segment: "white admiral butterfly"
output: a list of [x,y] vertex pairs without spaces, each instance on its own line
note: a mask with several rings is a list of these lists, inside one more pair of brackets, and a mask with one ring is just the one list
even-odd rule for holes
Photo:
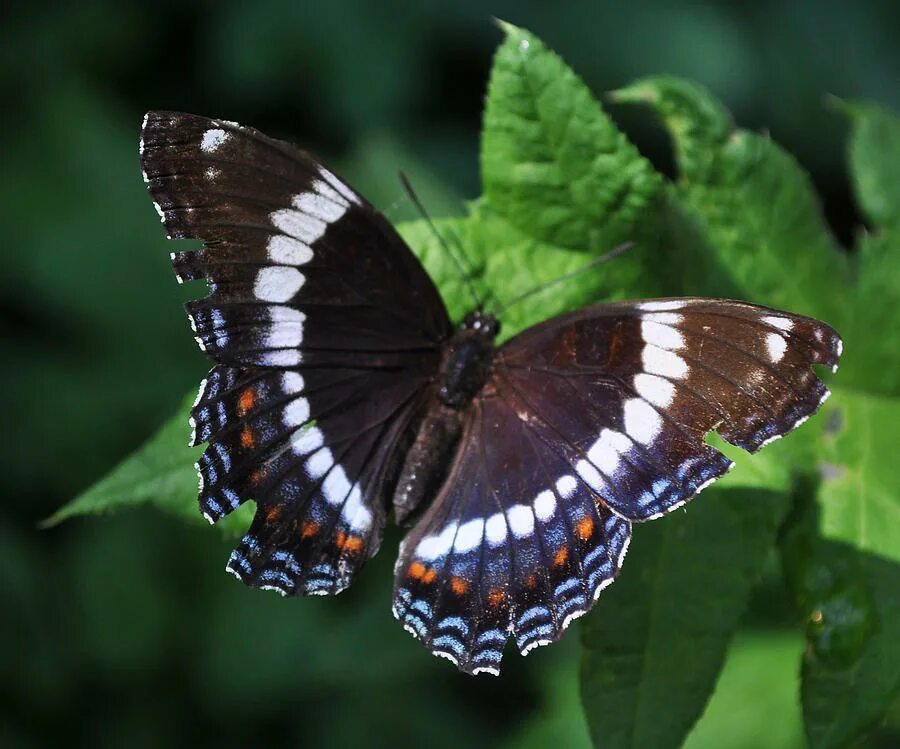
[[291,595],[327,595],[342,592],[379,547],[386,519],[415,520],[401,547],[395,570],[394,615],[431,650],[469,673],[498,673],[503,645],[511,634],[521,652],[555,641],[616,577],[629,543],[632,522],[650,520],[681,506],[733,465],[703,440],[710,430],[751,453],[804,422],[829,395],[810,365],[837,366],[842,344],[834,329],[813,319],[736,301],[690,298],[600,304],[545,321],[495,347],[498,320],[477,310],[454,329],[437,290],[415,256],[378,211],[319,162],[294,147],[233,123],[177,113],[151,112],[143,122],[141,168],[170,239],[202,238],[203,249],[171,255],[179,281],[207,279],[211,294],[186,305],[197,343],[215,364],[202,384],[192,412],[193,443],[209,443],[199,463],[201,513],[213,523],[252,497],[258,509],[226,568],[246,584]]

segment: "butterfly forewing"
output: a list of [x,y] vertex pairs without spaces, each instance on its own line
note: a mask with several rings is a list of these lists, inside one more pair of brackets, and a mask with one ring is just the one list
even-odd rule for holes
[[581,480],[591,486],[618,514],[633,520],[647,520],[678,506],[732,466],[729,460],[703,442],[708,431],[716,430],[725,440],[752,452],[801,424],[824,400],[829,392],[811,369],[812,363],[836,368],[842,342],[832,329],[816,320],[743,303],[720,300],[686,299],[605,305],[580,311],[532,328],[502,347],[497,358],[498,391],[534,414],[533,428],[576,469]]
[[818,321],[740,302],[682,299],[601,305],[547,321],[515,337],[497,351],[489,380],[471,408],[463,451],[434,505],[413,530],[402,549],[395,580],[395,615],[435,653],[452,659],[466,671],[495,671],[508,634],[522,652],[556,639],[571,619],[585,612],[618,571],[630,536],[630,521],[650,520],[685,503],[733,465],[729,459],[704,442],[708,432],[716,430],[727,440],[752,452],[801,424],[826,399],[828,391],[812,370],[813,363],[836,368],[842,345],[835,331]]
[[216,364],[203,383],[192,413],[195,443],[210,443],[199,462],[201,512],[213,522],[251,498],[259,506],[252,526],[229,562],[229,570],[251,585],[274,588],[284,593],[333,593],[345,588],[360,565],[378,549],[400,446],[420,415],[423,387],[436,368],[451,325],[437,291],[419,262],[380,214],[322,164],[292,146],[228,122],[179,113],[151,112],[144,121],[140,164],[169,237],[203,239],[203,249],[172,254],[179,281],[202,279],[209,283],[209,295],[186,305],[199,346]]
[[199,251],[173,254],[173,261],[180,280],[203,278],[210,283],[210,296],[187,305],[200,347],[219,362],[240,366],[292,366],[303,363],[333,362],[335,348],[366,364],[402,360],[404,354],[441,343],[450,327],[438,292],[415,257],[380,214],[325,167],[294,147],[231,123],[183,114],[157,112],[148,114],[142,137],[142,168],[170,238],[202,238],[207,245]]

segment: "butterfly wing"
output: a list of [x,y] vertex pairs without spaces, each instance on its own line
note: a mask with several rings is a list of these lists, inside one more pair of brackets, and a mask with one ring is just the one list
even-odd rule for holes
[[289,593],[335,593],[343,589],[380,542],[391,481],[404,441],[419,415],[423,388],[437,369],[442,343],[452,330],[439,294],[414,255],[377,211],[324,166],[292,146],[228,122],[179,113],[150,112],[143,125],[140,163],[169,238],[202,238],[204,247],[172,255],[179,281],[203,279],[209,283],[209,296],[186,304],[199,347],[216,363],[201,387],[192,415],[195,444],[210,443],[199,462],[201,511],[213,523],[251,497],[258,505],[253,524],[231,557],[228,569],[248,584]]
[[557,639],[571,620],[585,613],[598,593],[615,578],[630,540],[631,524],[595,501],[592,492],[575,478],[563,457],[546,447],[517,410],[497,395],[478,398],[472,405],[457,459],[439,496],[403,541],[395,571],[394,616],[437,656],[448,658],[466,673],[498,673],[502,649],[511,633],[522,652]]
[[602,305],[548,321],[518,336],[501,349],[497,371],[509,399],[519,399],[538,414],[543,437],[559,448],[565,446],[568,462],[616,513],[633,520],[649,520],[675,508],[733,466],[730,461],[703,441],[712,429],[730,443],[752,452],[802,424],[830,394],[812,370],[813,363],[836,370],[843,344],[835,331],[817,320],[749,304],[724,300],[678,299]]
[[829,394],[812,370],[812,363],[836,368],[842,345],[834,330],[818,321],[744,303],[699,298],[601,305],[556,318],[525,331],[499,348],[487,384],[471,408],[461,450],[441,494],[405,540],[396,569],[394,614],[435,653],[451,659],[465,672],[497,671],[504,640],[512,633],[521,652],[557,639],[572,619],[586,612],[602,589],[614,579],[626,550],[632,521],[650,520],[680,506],[732,467],[731,461],[703,440],[710,429],[751,453],[802,423]]

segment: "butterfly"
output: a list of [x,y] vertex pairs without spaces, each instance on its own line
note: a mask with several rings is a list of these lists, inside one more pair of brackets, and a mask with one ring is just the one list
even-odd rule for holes
[[709,431],[752,453],[803,423],[830,395],[810,365],[837,367],[843,343],[832,327],[810,318],[733,300],[677,298],[598,304],[544,321],[497,346],[498,319],[478,309],[454,327],[435,286],[411,250],[377,210],[323,164],[299,149],[232,122],[173,112],[150,112],[143,122],[140,155],[144,177],[169,239],[203,239],[202,249],[171,254],[178,281],[207,280],[210,294],[185,305],[197,343],[213,363],[191,410],[192,444],[208,444],[198,463],[200,512],[213,524],[248,500],[256,501],[256,517],[228,561],[227,570],[247,585],[290,595],[334,595],[344,590],[379,548],[387,520],[411,526],[401,544],[395,568],[393,614],[433,654],[447,658],[465,673],[498,673],[503,648],[510,636],[521,653],[557,640],[619,574],[635,523],[655,519],[681,506],[732,467],[731,461],[704,441]]

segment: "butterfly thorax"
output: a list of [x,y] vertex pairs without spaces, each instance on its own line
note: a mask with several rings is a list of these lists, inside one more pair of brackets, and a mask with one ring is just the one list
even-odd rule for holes
[[499,321],[492,315],[476,311],[468,314],[457,331],[446,346],[438,381],[437,396],[442,403],[456,409],[463,409],[484,385],[494,352],[494,340],[499,331]]
[[455,333],[444,346],[442,361],[433,392],[426,404],[412,444],[406,454],[393,497],[394,514],[398,522],[403,522],[426,500],[431,502],[444,482],[461,436],[467,407],[485,384],[495,351],[494,340],[499,330],[499,322],[491,315],[476,311],[468,315]]

